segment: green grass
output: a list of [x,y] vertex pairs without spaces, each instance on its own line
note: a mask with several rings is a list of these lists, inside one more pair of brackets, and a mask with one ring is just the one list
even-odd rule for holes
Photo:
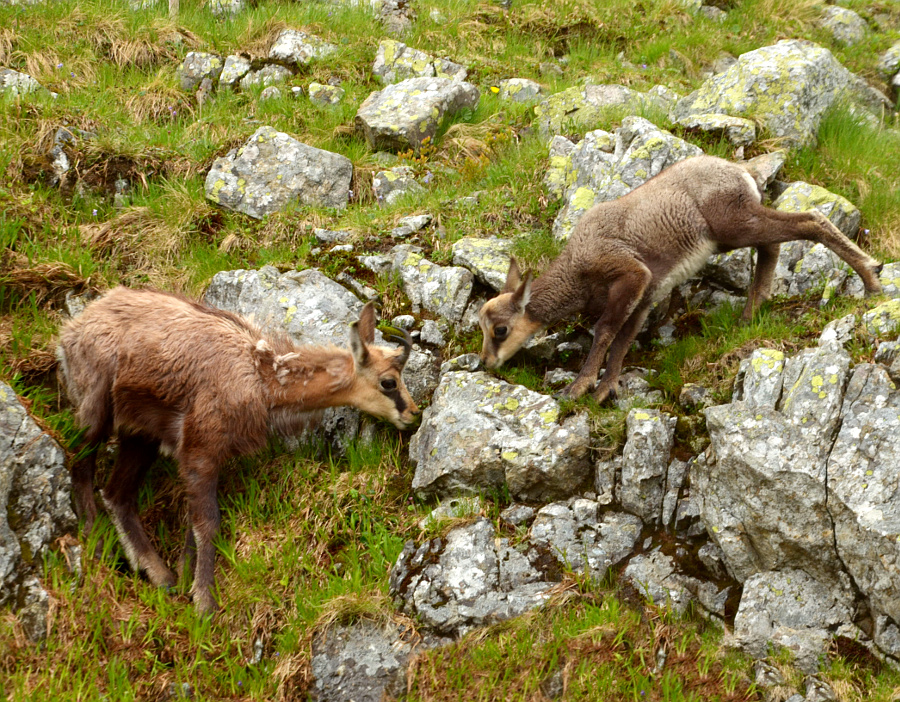
[[[547,164],[546,142],[532,126],[532,107],[504,103],[489,90],[505,77],[532,78],[551,93],[582,84],[584,78],[646,90],[659,82],[684,95],[699,86],[702,72],[724,51],[736,55],[790,36],[820,41],[851,69],[887,89],[873,69],[879,54],[900,37],[900,10],[886,3],[845,2],[868,18],[883,11],[894,27],[853,48],[837,47],[815,24],[816,2],[734,1],[723,24],[691,17],[676,0],[516,1],[508,12],[482,0],[430,0],[415,7],[418,16],[404,42],[464,64],[483,94],[479,106],[443,129],[433,148],[398,159],[431,179],[427,192],[384,208],[374,201],[370,179],[382,166],[351,126],[359,104],[380,85],[370,71],[382,32],[366,8],[266,0],[233,18],[215,19],[198,0],[183,0],[177,23],[168,19],[166,5],[133,12],[124,0],[62,0],[33,6],[0,5],[0,65],[27,72],[59,95],[0,102],[0,373],[72,455],[86,447],[54,380],[54,340],[67,294],[127,283],[200,294],[218,271],[265,266],[357,273],[380,292],[386,317],[411,310],[396,280],[365,275],[352,255],[313,252],[315,227],[353,230],[358,250],[386,252],[394,242],[386,235],[402,216],[429,212],[436,220],[421,241],[432,261],[447,263],[453,242],[464,236],[510,238],[521,265],[538,273],[560,251],[549,230],[560,205],[548,202],[542,183]],[[380,426],[372,446],[353,445],[342,459],[314,446],[292,452],[279,445],[226,466],[219,494],[223,518],[216,572],[222,612],[213,620],[197,619],[185,590],[163,593],[129,571],[110,524],[101,518],[97,536],[87,543],[81,576],[69,572],[75,541],[65,540],[45,558],[43,582],[53,599],[52,633],[41,647],[26,642],[12,614],[0,615],[0,690],[14,700],[160,699],[172,684],[188,683],[197,699],[305,699],[312,635],[336,620],[398,617],[387,597],[388,570],[407,539],[425,538],[417,524],[431,509],[412,497],[407,435]],[[569,579],[548,610],[467,636],[453,647],[426,654],[414,667],[408,700],[531,699],[560,670],[568,699],[754,699],[747,660],[723,651],[720,631],[697,618],[677,619],[613,589]],[[295,207],[260,222],[214,207],[204,199],[203,180],[213,160],[239,145],[263,123],[353,161],[355,197],[344,211]],[[773,300],[747,325],[733,309],[678,319],[675,345],[632,349],[625,364],[654,368],[671,412],[683,382],[703,383],[725,402],[737,365],[753,348],[766,343],[790,352],[812,343],[826,322],[868,304],[839,298],[823,311],[811,300]],[[839,108],[825,118],[816,145],[789,157],[785,177],[808,180],[844,195],[862,209],[868,248],[889,259],[900,256],[900,142],[895,131],[858,126],[852,115]],[[337,55],[296,72],[280,99],[259,103],[257,90],[219,93],[202,108],[178,87],[177,68],[188,50],[264,55],[273,36],[284,26],[303,28],[339,46]],[[159,461],[140,497],[146,524],[162,555],[174,564],[183,538],[182,500],[171,461]],[[823,672],[847,700],[890,700],[900,688],[898,676],[842,651]],[[625,414],[585,398],[562,410],[588,412],[597,459],[621,449]],[[72,141],[73,170],[62,188],[50,185],[47,154],[60,125],[97,135]],[[286,95],[290,87],[338,79],[347,93],[341,105],[324,109]],[[543,392],[544,364],[517,359],[500,376]],[[479,350],[480,333],[453,333],[446,354]],[[680,416],[678,440],[693,447],[703,429]],[[729,145],[675,131],[710,152],[730,157]],[[495,520],[509,495],[483,495],[486,514]],[[613,131],[625,114],[612,110],[589,126]],[[110,195],[119,175],[132,185],[121,208]],[[666,640],[670,657],[662,673],[653,673],[656,651]],[[851,350],[857,360],[869,359],[873,349],[861,344]],[[260,664],[248,664],[258,640],[264,649]],[[547,63],[564,66],[561,76],[541,72]],[[477,205],[459,204],[458,199],[480,191]],[[664,114],[645,114],[661,126],[672,127]],[[111,456],[101,450],[101,484]]]

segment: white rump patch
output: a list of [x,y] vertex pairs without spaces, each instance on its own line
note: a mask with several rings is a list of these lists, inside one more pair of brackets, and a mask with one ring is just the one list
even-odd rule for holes
[[762,202],[762,195],[754,178],[746,171],[742,171],[741,175],[748,184],[750,188],[757,198],[760,203]]

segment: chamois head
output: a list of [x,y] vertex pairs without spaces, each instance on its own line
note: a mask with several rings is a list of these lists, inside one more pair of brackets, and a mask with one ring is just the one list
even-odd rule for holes
[[483,346],[480,358],[487,368],[497,368],[518,351],[528,339],[541,325],[530,318],[526,311],[531,295],[531,286],[532,282],[530,272],[522,277],[515,259],[511,257],[509,270],[504,288],[498,296],[485,303],[479,312],[479,321],[483,334]]
[[355,365],[355,378],[351,401],[352,405],[368,413],[388,420],[401,429],[413,423],[419,411],[401,377],[402,371],[409,357],[411,349],[411,337],[405,330],[402,336],[393,333],[389,338],[402,344],[400,350],[374,345],[375,311],[372,303],[367,303],[362,310],[359,320],[350,326],[350,345]]

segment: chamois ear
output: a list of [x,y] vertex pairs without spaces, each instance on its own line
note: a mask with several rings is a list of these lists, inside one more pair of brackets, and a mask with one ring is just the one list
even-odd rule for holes
[[367,364],[369,357],[367,345],[374,342],[375,314],[373,303],[367,303],[361,312],[359,320],[350,324],[350,347],[356,362],[358,366],[363,366]]
[[520,285],[521,281],[521,276],[519,267],[514,257],[510,256],[510,265],[505,283],[501,293],[510,293],[515,292]]
[[511,300],[517,311],[521,312],[525,310],[530,300],[531,295],[532,277],[530,272],[525,275],[524,279],[513,294]]

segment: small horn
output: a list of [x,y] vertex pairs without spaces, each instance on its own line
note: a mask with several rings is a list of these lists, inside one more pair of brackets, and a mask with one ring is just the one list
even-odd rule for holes
[[412,342],[412,338],[407,330],[400,330],[393,327],[387,327],[382,330],[385,339],[391,341],[395,342],[403,346],[403,352],[400,358],[401,365],[405,366],[411,352]]

